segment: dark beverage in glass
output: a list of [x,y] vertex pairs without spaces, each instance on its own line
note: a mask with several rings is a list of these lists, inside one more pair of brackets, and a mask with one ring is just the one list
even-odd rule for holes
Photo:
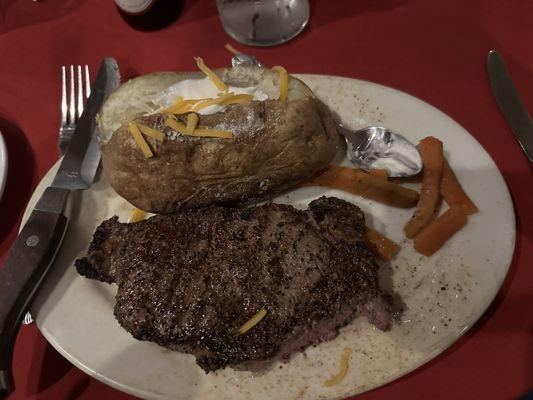
[[137,30],[146,31],[151,31],[160,29],[165,27],[176,21],[183,7],[184,0],[115,0],[118,10],[123,19],[132,27]]

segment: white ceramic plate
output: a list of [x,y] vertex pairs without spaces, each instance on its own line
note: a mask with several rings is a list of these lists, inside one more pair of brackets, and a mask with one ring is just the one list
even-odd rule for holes
[[5,186],[6,180],[7,179],[8,161],[7,149],[2,135],[0,131],[0,200],[1,200]]
[[[368,82],[338,77],[300,75],[316,94],[341,116],[344,124],[352,128],[380,124],[402,133],[414,142],[428,135],[436,136],[444,142],[447,155],[461,182],[480,209],[479,213],[469,218],[468,225],[430,259],[415,253],[410,242],[404,239],[402,229],[413,210],[398,210],[338,191],[321,188],[302,188],[276,199],[302,208],[312,199],[324,194],[336,196],[358,203],[365,212],[370,225],[401,244],[402,248],[395,260],[380,270],[383,283],[401,296],[406,306],[401,322],[388,332],[377,331],[361,317],[342,329],[338,337],[294,356],[289,363],[279,365],[261,374],[226,369],[206,376],[190,355],[172,352],[151,343],[137,341],[118,325],[113,315],[115,287],[79,277],[72,266],[74,259],[86,249],[94,229],[102,220],[116,214],[126,220],[132,207],[116,196],[102,177],[90,190],[78,195],[73,208],[72,221],[59,257],[32,310],[41,331],[56,349],[78,367],[100,380],[116,388],[144,398],[221,400],[228,399],[337,399],[375,388],[403,375],[427,362],[448,347],[476,322],[494,298],[507,272],[514,248],[515,220],[511,200],[503,178],[487,153],[461,126],[433,107],[404,93]],[[348,375],[340,384],[328,388],[323,385],[338,369],[342,350],[346,347],[353,348]],[[31,201],[32,205],[54,174],[55,167],[44,178]]]

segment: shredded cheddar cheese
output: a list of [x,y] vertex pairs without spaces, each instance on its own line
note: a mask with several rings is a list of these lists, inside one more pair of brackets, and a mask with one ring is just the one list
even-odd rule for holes
[[188,100],[184,100],[181,98],[177,98],[179,99],[175,101],[173,105],[165,109],[161,110],[161,113],[182,114],[188,112],[190,112],[193,105],[200,101],[201,100],[192,99]]
[[176,120],[176,116],[174,114],[170,113],[163,113],[163,114],[166,118],[167,121],[169,119]]
[[168,126],[179,133],[186,134],[187,136],[187,127],[183,123],[172,118],[167,118],[165,122],[167,126]]
[[193,111],[192,110],[192,107],[194,103],[192,102],[188,104],[184,104],[180,107],[173,110],[173,114],[182,114]]
[[195,129],[192,136],[207,137],[221,138],[228,139],[232,139],[234,136],[232,132],[223,130],[205,129]]
[[184,100],[182,96],[179,96],[175,98],[172,104],[172,106],[176,106],[181,104]]
[[198,115],[194,113],[191,113],[187,115],[187,123],[186,130],[188,135],[193,135],[194,133],[194,131],[198,122]]
[[132,223],[141,221],[145,219],[146,217],[146,212],[135,207],[133,210],[128,222]]
[[150,158],[153,157],[153,153],[143,137],[138,127],[133,123],[129,123],[128,126],[129,131],[131,134],[136,143],[146,158]]
[[249,320],[238,329],[236,335],[241,335],[245,333],[254,327],[264,318],[267,313],[267,311],[263,308],[258,312]]
[[230,44],[226,43],[224,47],[229,51],[234,54],[237,55],[237,54],[241,54],[241,52],[240,52],[236,49]]
[[202,109],[206,108],[210,106],[222,103],[222,102],[235,96],[233,93],[229,93],[223,95],[216,98],[203,100],[198,102],[192,107],[192,111],[198,111]]
[[339,372],[331,377],[330,379],[325,382],[324,386],[329,387],[336,385],[342,381],[346,376],[349,366],[349,361],[352,349],[348,348],[345,348],[342,355],[340,368]]
[[220,104],[225,105],[234,104],[245,103],[249,102],[253,100],[253,95],[247,94],[237,94],[225,99],[220,102]]
[[171,106],[158,111],[157,112],[161,114],[175,114],[177,115],[187,113],[192,111],[196,112],[213,105],[226,105],[246,103],[253,100],[253,95],[249,94],[243,94],[225,93],[219,92],[216,98],[192,99],[186,100],[180,97],[177,98]]
[[161,132],[157,130],[147,126],[138,123],[134,123],[139,129],[142,134],[150,137],[160,142],[163,142],[165,138],[165,135]]
[[198,67],[213,83],[217,88],[225,93],[229,92],[228,91],[228,87],[210,68],[206,66],[201,57],[195,57],[196,62]]
[[284,68],[280,66],[276,66],[272,68],[274,71],[278,72],[279,76],[279,85],[280,91],[279,100],[283,102],[287,101],[288,93],[288,74],[285,68]]
[[207,129],[194,129],[191,135],[188,130],[186,125],[181,122],[171,118],[167,118],[165,122],[167,126],[168,126],[177,132],[188,136],[205,137],[209,137],[230,139],[233,138],[233,133],[228,131],[217,130]]

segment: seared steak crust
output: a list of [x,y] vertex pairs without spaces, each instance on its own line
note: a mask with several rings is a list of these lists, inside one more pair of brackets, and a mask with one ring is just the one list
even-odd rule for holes
[[[271,203],[253,208],[214,207],[156,216],[138,223],[122,224],[115,217],[103,222],[96,230],[87,257],[75,262],[80,275],[118,285],[114,313],[119,323],[137,339],[153,341],[165,347],[194,354],[199,365],[207,372],[228,366],[284,356],[309,345],[335,336],[337,328],[351,321],[356,311],[372,315],[381,314],[381,321],[373,320],[381,329],[388,329],[390,318],[379,289],[376,262],[361,240],[365,224],[363,214],[357,206],[335,198],[321,198],[312,202],[307,211],[300,211],[290,206]],[[254,328],[242,335],[236,335],[236,330],[263,307],[268,313]]]

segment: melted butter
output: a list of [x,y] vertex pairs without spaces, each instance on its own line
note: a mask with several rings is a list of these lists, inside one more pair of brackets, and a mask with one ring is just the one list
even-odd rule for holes
[[[184,80],[170,86],[155,97],[154,102],[161,108],[166,108],[172,105],[174,101],[178,96],[184,99],[197,99],[216,98],[220,91],[208,77],[200,79],[194,79]],[[263,92],[254,86],[248,87],[239,87],[229,86],[229,92],[236,94],[246,94],[253,95],[253,99],[261,101],[267,100],[268,96]],[[216,105],[212,105],[201,110],[197,113],[204,114],[212,114],[224,110],[226,106]]]

